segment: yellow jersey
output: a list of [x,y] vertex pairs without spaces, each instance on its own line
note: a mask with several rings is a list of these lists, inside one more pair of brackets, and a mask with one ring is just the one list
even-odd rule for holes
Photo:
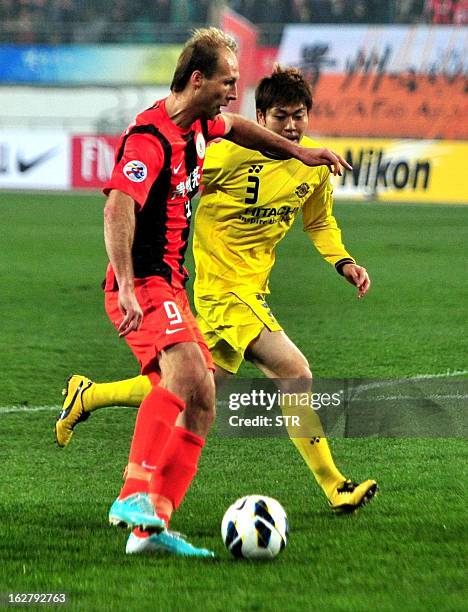
[[[268,279],[275,260],[275,249],[292,225],[298,214],[302,211],[304,229],[324,259],[333,265],[343,259],[353,260],[345,249],[341,239],[341,233],[332,214],[333,190],[330,180],[330,171],[326,166],[308,167],[295,159],[280,160],[224,140],[207,147],[202,183],[204,188],[196,213],[193,248],[196,268],[195,295],[208,295],[233,291],[245,293],[268,293]],[[303,137],[300,145],[308,147],[321,146],[307,137]]]

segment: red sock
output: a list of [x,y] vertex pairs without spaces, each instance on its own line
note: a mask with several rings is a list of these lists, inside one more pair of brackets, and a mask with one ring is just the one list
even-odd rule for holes
[[[200,436],[182,427],[176,426],[173,431],[158,465],[158,470],[151,476],[149,491],[157,512],[161,512],[162,517],[168,522],[172,510],[179,506],[187,491],[197,471],[198,461],[205,442]],[[168,501],[170,507],[168,511]]]
[[137,417],[129,455],[128,470],[128,475],[119,496],[123,498],[136,492],[148,492],[150,479],[155,470],[162,453],[171,435],[174,424],[179,414],[185,407],[185,403],[173,393],[159,386],[155,386],[142,402]]
[[146,538],[150,536],[152,532],[148,532],[143,530],[139,527],[137,527],[133,529],[133,534],[138,537],[142,538]]

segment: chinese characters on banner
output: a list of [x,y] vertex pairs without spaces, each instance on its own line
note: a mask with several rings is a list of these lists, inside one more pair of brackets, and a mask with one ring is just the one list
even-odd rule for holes
[[312,113],[311,132],[331,136],[380,136],[437,139],[468,139],[468,111],[466,85],[467,61],[464,52],[468,28],[447,26],[432,27],[426,26],[356,26],[340,29],[338,36],[335,26],[287,26],[285,30],[279,52],[280,64],[299,66],[308,77],[314,89],[314,107]]

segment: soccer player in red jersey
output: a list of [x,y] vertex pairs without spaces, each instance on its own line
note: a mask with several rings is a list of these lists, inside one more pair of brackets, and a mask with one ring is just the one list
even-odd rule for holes
[[137,418],[123,488],[109,511],[109,523],[155,532],[155,547],[176,554],[194,556],[213,556],[210,551],[197,548],[167,529],[172,512],[179,506],[196,473],[198,460],[215,415],[214,368],[210,354],[191,312],[184,287],[187,277],[184,262],[191,217],[191,201],[200,183],[207,141],[223,136],[245,147],[294,157],[310,166],[329,165],[334,173],[341,174],[341,165],[349,167],[341,157],[326,149],[304,148],[240,116],[220,112],[235,97],[238,72],[235,41],[216,28],[197,30],[184,48],[178,61],[169,96],[140,114],[122,137],[118,146],[113,173],[104,190],[108,197],[104,212],[105,243],[110,262],[106,273],[105,302],[108,316],[139,361],[142,373],[151,379],[152,389],[141,405]]

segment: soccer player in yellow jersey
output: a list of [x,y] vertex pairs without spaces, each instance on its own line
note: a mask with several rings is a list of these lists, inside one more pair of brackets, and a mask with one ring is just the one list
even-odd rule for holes
[[[262,154],[225,141],[209,146],[206,156],[203,179],[204,189],[195,217],[194,250],[196,269],[194,292],[197,321],[212,354],[216,367],[216,382],[236,374],[244,358],[251,361],[269,378],[300,381],[304,390],[311,391],[312,376],[307,359],[288,337],[266,303],[269,276],[275,260],[275,248],[301,213],[304,229],[324,259],[357,288],[359,299],[369,290],[370,280],[366,270],[355,262],[343,245],[340,231],[332,214],[332,188],[329,169],[325,166],[310,168],[293,159],[279,160],[266,152]],[[305,134],[312,104],[310,87],[298,70],[277,68],[271,75],[261,80],[256,91],[257,120],[261,125],[304,146],[317,147]],[[111,405],[139,405],[151,388],[149,381],[141,376],[125,381],[97,384],[80,375],[73,375],[68,381],[62,415],[56,422],[56,437],[60,447],[68,444],[76,424],[86,419],[94,409]],[[369,501],[378,490],[374,479],[359,484],[345,478],[335,465],[326,438],[319,435],[298,432],[291,439],[324,492],[332,509],[339,511],[352,511]],[[313,410],[308,410],[309,430],[320,431],[318,419]]]

